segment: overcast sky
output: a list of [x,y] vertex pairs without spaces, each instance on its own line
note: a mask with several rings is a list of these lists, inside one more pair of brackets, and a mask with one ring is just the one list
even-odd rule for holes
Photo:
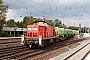
[[[3,0],[4,3],[9,5],[9,7],[7,15],[7,20],[10,19],[14,19],[15,17],[15,21],[21,21],[24,16],[30,16],[30,12],[31,12],[31,16],[36,17],[42,18],[45,17],[48,19],[52,19],[53,20],[58,19],[62,21],[63,22],[68,26],[70,25],[71,26],[75,26],[73,25],[79,26],[79,23],[81,23],[82,27],[87,26],[85,27],[90,27],[90,0]],[[20,17],[21,16],[23,17]]]

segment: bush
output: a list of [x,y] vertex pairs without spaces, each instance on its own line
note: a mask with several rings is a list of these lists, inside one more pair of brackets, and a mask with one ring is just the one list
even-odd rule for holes
[[8,33],[4,31],[0,30],[0,36],[5,37],[9,36],[8,35]]

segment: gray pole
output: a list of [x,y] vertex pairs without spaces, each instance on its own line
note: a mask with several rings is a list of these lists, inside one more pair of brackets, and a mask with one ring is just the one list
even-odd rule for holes
[[17,17],[14,17],[14,38],[15,36],[15,18]]
[[55,26],[55,19],[54,21],[54,28]]
[[15,26],[14,28],[14,38],[15,36]]
[[79,25],[79,31],[81,35],[81,22]]
[[30,21],[31,19],[31,11],[30,13]]
[[30,18],[31,16],[31,11],[30,13]]

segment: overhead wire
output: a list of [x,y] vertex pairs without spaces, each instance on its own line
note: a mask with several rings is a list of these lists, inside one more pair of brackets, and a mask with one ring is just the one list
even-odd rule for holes
[[[43,13],[49,16],[51,15],[49,14],[44,11],[42,11],[32,6],[31,6],[25,2],[23,2],[19,0],[17,0],[17,1],[26,5],[30,7]],[[35,3],[36,3],[44,7],[45,6],[51,6],[50,9],[50,10],[54,10],[52,8],[52,5],[48,5],[40,2],[39,3],[35,1]],[[71,10],[73,13],[72,9],[72,6],[69,7],[69,9],[66,5],[66,10]],[[22,7],[20,8],[25,8],[27,11],[27,9],[31,10],[27,7]],[[57,10],[58,9],[58,5],[56,9]],[[60,13],[61,12],[57,11],[58,12]],[[29,0],[32,1],[34,0]],[[54,0],[52,0],[52,1],[53,1]],[[28,1],[27,0],[27,2],[28,2]],[[54,7],[55,7],[55,6],[54,5]],[[64,7],[65,7],[65,6],[64,5]],[[29,11],[29,13],[30,13],[30,12]]]
[[51,15],[47,13],[36,8],[34,8],[34,7],[27,4],[26,3],[19,0],[17,0],[17,1],[30,7],[43,13],[47,15]]
[[75,0],[82,9],[89,15],[90,15],[90,14],[80,3],[76,0]]
[[[38,9],[32,6],[29,5],[27,3],[21,1],[23,1],[17,0],[19,2],[24,4],[36,10],[41,11]],[[42,11],[42,13],[43,13],[50,16],[50,14],[48,14],[46,12]],[[43,4],[41,5],[41,3],[38,3],[39,5],[43,6]],[[59,13],[61,13],[59,11],[55,11]],[[52,10],[50,6],[50,10]],[[32,0],[30,0],[31,2]],[[27,0],[26,2],[28,2]],[[28,9],[27,7],[26,9]],[[37,3],[37,2],[36,3]],[[57,9],[57,8],[56,8]]]
[[[59,5],[64,7],[66,10],[66,12],[67,12],[71,11],[75,16],[75,14],[72,8],[72,5],[68,5],[64,6],[60,4]],[[56,3],[58,3],[56,1],[52,0],[53,1]],[[60,1],[61,0],[59,0],[59,1]],[[66,14],[66,15],[67,15],[68,14]]]
[[[39,1],[39,3],[33,0],[28,0],[31,1],[32,1],[38,4],[45,6],[49,6],[56,7],[57,5],[56,6],[54,5],[46,4]],[[61,7],[63,6],[58,5]]]
[[[30,7],[43,13],[47,15],[49,15],[44,17],[52,16],[53,18],[53,16],[47,13],[36,8],[27,4],[26,3],[19,0],[16,1],[20,1],[18,2],[22,3]],[[29,2],[28,0],[27,2]],[[60,13],[59,11],[58,13]]]
[[[39,3],[35,1],[31,0],[27,1],[27,2],[31,1],[39,5],[44,7],[45,5],[46,7],[46,4],[39,2]],[[56,11],[57,9],[57,7],[55,6],[53,7],[56,7],[56,10],[52,9],[52,5],[48,5],[47,4],[47,8],[49,6],[50,8],[50,10],[58,12],[58,13],[62,14],[58,11]]]
[[84,4],[85,3],[87,6],[88,7],[90,8],[90,7],[87,3],[86,4],[84,0],[82,0]]
[[[41,2],[39,2],[39,3],[33,0],[31,0],[27,1],[27,2],[31,1],[41,6],[45,7],[46,6],[50,6],[50,10],[53,10],[52,7],[56,7],[56,10],[58,9],[58,6],[54,6],[45,4]],[[71,5],[65,6],[62,7],[66,7],[66,10],[70,10],[74,13],[71,9],[72,9],[71,6]],[[61,14],[59,11],[56,11],[57,12]],[[61,8],[61,6],[63,5],[59,4]],[[55,2],[57,1],[51,0]],[[68,6],[70,7],[68,9]]]
[[27,9],[27,7],[24,7],[12,4],[8,3],[5,3],[4,1],[4,3],[9,5],[10,6],[21,8]]
[[[9,8],[15,10],[20,11],[18,12],[29,13],[31,12],[27,12],[28,8],[30,11],[30,8],[19,6],[7,3],[4,4],[9,4]],[[34,14],[32,13],[34,16],[40,16],[35,14]],[[26,10],[21,10],[21,8],[24,9]],[[13,9],[12,7],[13,5]]]

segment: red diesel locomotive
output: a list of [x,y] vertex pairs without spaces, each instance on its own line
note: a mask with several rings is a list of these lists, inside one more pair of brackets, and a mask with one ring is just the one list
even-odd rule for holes
[[34,46],[39,46],[37,47],[45,46],[54,42],[55,42],[56,38],[55,31],[55,29],[49,25],[49,24],[44,21],[35,21],[35,23],[34,21],[32,25],[27,25],[26,35],[24,39],[23,38],[23,42],[24,44],[29,46],[30,48]]

